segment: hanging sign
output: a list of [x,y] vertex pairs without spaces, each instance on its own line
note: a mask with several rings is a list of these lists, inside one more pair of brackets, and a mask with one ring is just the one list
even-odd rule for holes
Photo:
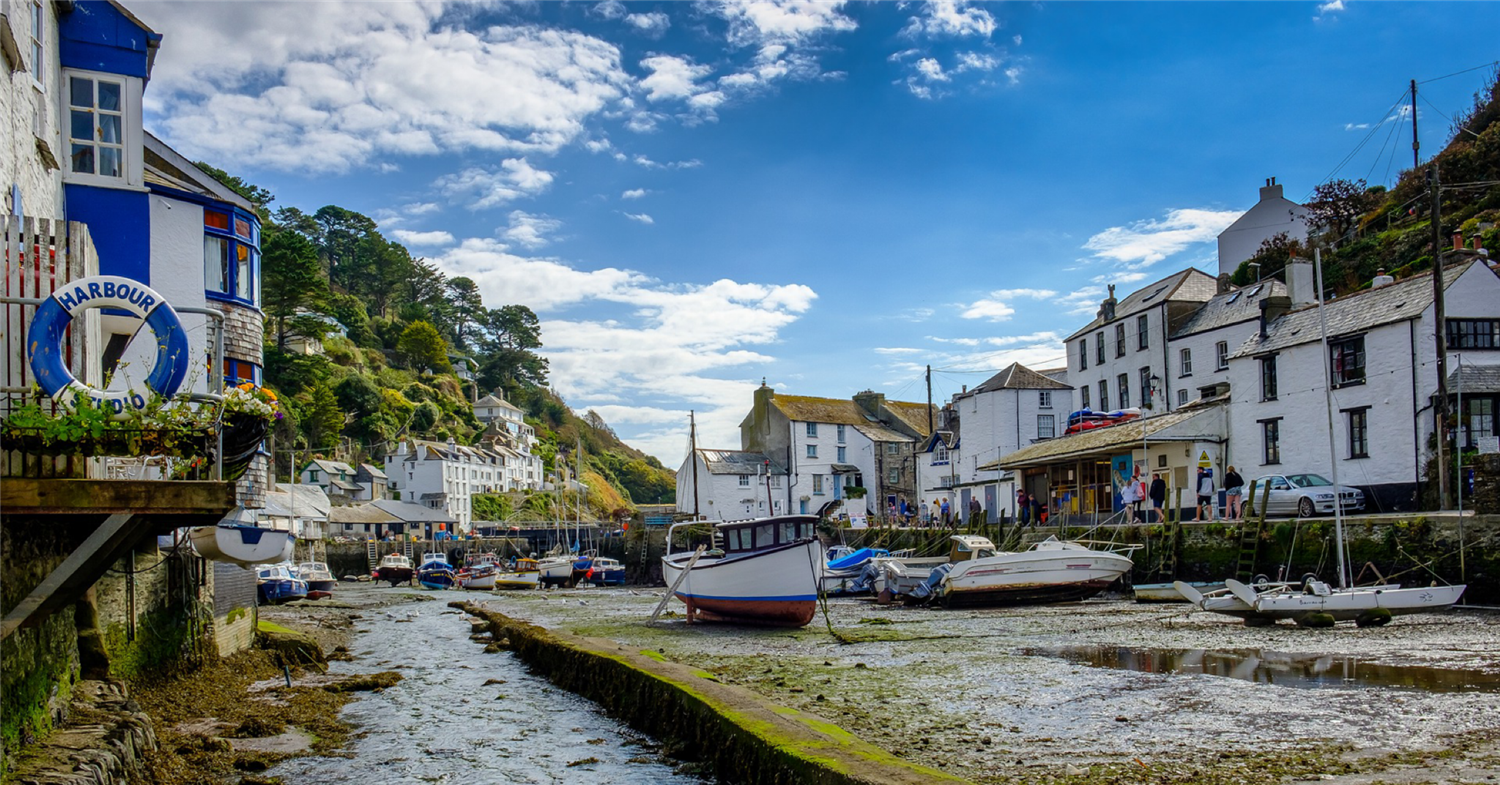
[[63,351],[63,337],[75,315],[91,309],[116,308],[124,310],[144,320],[156,339],[157,351],[154,366],[144,382],[149,391],[166,399],[177,393],[185,378],[190,360],[186,333],[174,309],[153,289],[135,280],[114,276],[93,276],[70,282],[57,290],[38,307],[27,334],[27,358],[36,380],[49,397],[70,406],[76,394],[86,395],[100,408],[110,407],[118,420],[147,406],[149,395],[139,390],[103,391],[83,384],[68,370]]

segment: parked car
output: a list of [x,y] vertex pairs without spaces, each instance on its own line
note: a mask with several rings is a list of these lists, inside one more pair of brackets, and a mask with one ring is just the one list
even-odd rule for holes
[[[1267,515],[1279,515],[1307,517],[1334,512],[1334,486],[1330,481],[1318,474],[1302,473],[1269,475],[1258,478],[1254,481],[1254,503],[1258,505],[1266,483],[1270,486],[1269,496],[1266,502]],[[1366,507],[1364,493],[1359,489],[1340,484],[1338,491],[1344,512],[1361,511]]]

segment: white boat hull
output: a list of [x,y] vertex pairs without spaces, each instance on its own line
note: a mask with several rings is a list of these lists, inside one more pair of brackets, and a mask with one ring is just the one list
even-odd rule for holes
[[1200,596],[1196,604],[1204,610],[1245,619],[1296,620],[1314,613],[1326,613],[1338,621],[1358,620],[1370,611],[1382,608],[1393,616],[1443,610],[1457,603],[1466,589],[1466,585],[1404,588],[1394,585],[1329,590],[1326,594],[1289,589],[1261,593],[1236,581],[1225,581],[1229,588],[1226,592]]
[[[701,557],[677,587],[675,595],[687,605],[689,620],[701,619],[803,627],[812,620],[817,607],[817,594],[822,571],[822,547],[815,538],[770,549],[726,556]],[[663,573],[668,586],[674,585],[692,555],[690,551],[663,556]]]
[[563,585],[572,580],[575,558],[571,556],[541,559],[538,564],[539,579],[541,583],[551,585]]
[[[1133,588],[1134,599],[1138,603],[1191,603],[1192,601],[1178,590],[1173,583],[1163,583],[1161,584],[1136,584]],[[1187,584],[1202,593],[1206,593],[1223,589],[1224,583],[1195,582]]]
[[1012,605],[1070,601],[1085,599],[1102,591],[1132,568],[1133,562],[1127,557],[1116,553],[1094,550],[1069,543],[1057,543],[1065,547],[1043,548],[1044,543],[1035,549],[1017,553],[1004,553],[956,564],[943,580],[940,595],[945,605]]
[[213,561],[236,564],[243,567],[262,564],[272,564],[291,560],[295,541],[290,532],[244,526],[202,526],[189,530],[189,538],[195,550],[204,557]]

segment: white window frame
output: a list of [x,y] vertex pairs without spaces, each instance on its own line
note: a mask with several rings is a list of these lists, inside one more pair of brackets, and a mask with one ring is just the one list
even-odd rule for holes
[[1187,377],[1192,375],[1192,365],[1191,348],[1185,347],[1180,350],[1179,356],[1180,366],[1180,377]]
[[817,423],[809,422],[805,424],[805,435],[809,438],[816,438],[818,434],[817,431]]
[[1216,357],[1217,365],[1216,370],[1226,370],[1228,366],[1229,351],[1227,341],[1219,341],[1216,345]]
[[806,452],[806,458],[815,459],[818,457],[817,452],[817,444],[805,444]]
[[1039,391],[1039,408],[1044,409],[1052,409],[1052,392],[1049,390]]
[[42,0],[28,0],[28,10],[30,55],[33,85],[44,92],[47,87],[46,73],[47,69],[47,52],[45,32],[47,22],[46,13]]
[[846,440],[846,426],[842,424],[836,425],[837,442],[843,444]]
[[[59,111],[63,118],[62,127],[59,131],[62,146],[57,155],[65,182],[69,183],[145,191],[143,175],[143,148],[141,102],[143,82],[140,78],[78,69],[64,69],[62,74]],[[95,173],[80,173],[72,171],[72,81],[74,77],[91,80],[95,83],[92,100],[97,104],[97,84],[100,80],[121,84],[121,132],[119,146],[121,150],[121,177],[99,175]],[[90,142],[97,148],[100,142],[96,139]],[[87,109],[96,113],[96,105]],[[96,151],[96,170],[98,158]]]
[[742,474],[738,476],[738,481],[739,487],[750,487],[750,476],[748,475]]
[[1037,439],[1051,439],[1056,437],[1056,431],[1055,416],[1051,414],[1039,414],[1037,417]]

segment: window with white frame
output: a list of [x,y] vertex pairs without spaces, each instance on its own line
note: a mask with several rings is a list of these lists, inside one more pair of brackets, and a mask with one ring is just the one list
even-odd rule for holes
[[45,87],[46,83],[47,64],[45,58],[45,34],[46,24],[45,11],[41,0],[31,0],[28,15],[30,24],[31,64],[33,80],[39,85]]
[[839,443],[845,442],[846,438],[846,426],[841,424],[836,426],[836,438]]
[[824,475],[820,474],[812,474],[813,485],[812,494],[822,495],[824,493],[823,486]]
[[1050,439],[1055,437],[1055,416],[1050,414],[1040,414],[1037,418],[1037,438],[1042,439]]
[[806,458],[817,458],[817,445],[813,444],[808,444],[806,447]]
[[1086,384],[1079,387],[1080,395],[1080,408],[1091,408],[1090,403],[1090,387]]
[[900,483],[901,477],[901,471],[898,467],[897,469],[889,469],[887,473],[887,484],[895,485]]
[[1046,409],[1052,408],[1052,392],[1048,390],[1039,391],[1039,408]]
[[806,424],[805,431],[806,436],[809,437],[816,438],[818,434],[817,423],[810,422]]
[[74,174],[124,179],[126,173],[125,146],[126,122],[126,97],[124,81],[97,76],[75,75],[69,75],[69,171]]
[[1177,397],[1179,406],[1187,405],[1189,398],[1189,392],[1185,389],[1179,389]]
[[1228,342],[1221,341],[1216,344],[1216,370],[1224,370],[1228,368],[1229,350]]
[[1180,351],[1180,376],[1184,377],[1192,375],[1192,365],[1191,350],[1188,348],[1182,348]]
[[750,483],[750,475],[738,475],[739,487],[749,487]]

